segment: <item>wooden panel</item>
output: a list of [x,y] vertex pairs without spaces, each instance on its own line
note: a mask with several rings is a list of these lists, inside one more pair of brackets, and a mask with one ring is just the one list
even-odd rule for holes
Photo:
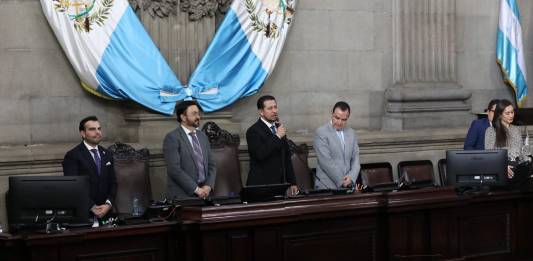
[[252,254],[251,252],[252,248],[251,249],[252,242],[249,233],[245,232],[235,232],[229,234],[227,242],[228,246],[229,252],[228,260],[239,261],[251,260]]
[[308,261],[339,260],[376,260],[375,251],[376,235],[374,230],[360,231],[347,230],[345,231],[325,231],[321,233],[293,236],[284,238],[283,243],[284,260],[304,260]]
[[216,261],[225,260],[229,261],[252,260],[252,248],[253,240],[247,230],[237,230],[235,231],[217,231],[204,233],[202,240],[203,250],[198,250],[203,256],[203,260],[218,260]]
[[93,240],[81,244],[65,245],[60,249],[61,256],[61,260],[77,260],[84,261],[95,260],[114,260],[118,261],[123,260],[141,260],[145,261],[162,260],[166,260],[165,248],[166,244],[165,238],[156,235],[152,236],[132,236],[120,239],[119,242],[116,238]]
[[436,254],[431,252],[429,244],[429,231],[427,228],[428,222],[423,212],[415,212],[408,215],[394,215],[389,218],[389,247],[391,255],[391,258],[402,256],[427,255]]
[[381,248],[376,246],[378,242],[377,220],[375,216],[369,217],[361,216],[363,217],[340,218],[321,220],[316,220],[301,222],[285,226],[280,232],[280,252],[283,253],[283,258],[277,260],[357,260],[376,260],[376,249]]
[[482,216],[474,216],[461,218],[459,222],[460,238],[459,236],[460,254],[462,256],[475,256],[499,254],[511,252],[511,236],[510,213],[495,213]]

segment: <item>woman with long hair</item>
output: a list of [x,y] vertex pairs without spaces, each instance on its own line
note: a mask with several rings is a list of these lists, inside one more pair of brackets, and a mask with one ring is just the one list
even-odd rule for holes
[[[508,152],[508,157],[510,161],[516,161],[520,154],[522,143],[521,133],[519,127],[512,125],[515,113],[514,105],[509,100],[504,99],[499,101],[496,106],[492,123],[492,127],[487,128],[485,135],[485,149],[506,149]],[[508,165],[508,177],[511,178],[514,176],[513,167]]]

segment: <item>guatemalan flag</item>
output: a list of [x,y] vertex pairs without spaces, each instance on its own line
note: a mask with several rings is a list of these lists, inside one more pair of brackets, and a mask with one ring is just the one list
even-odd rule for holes
[[522,107],[526,99],[528,90],[527,84],[526,71],[522,42],[522,31],[520,21],[520,15],[518,6],[515,0],[501,0],[500,5],[500,9],[499,24],[497,34],[497,63],[499,64],[504,76],[504,80],[514,89],[518,106]]
[[[203,110],[208,112],[220,109],[232,103],[241,97],[248,96],[256,93],[273,70],[280,55],[295,12],[296,0],[234,0],[224,19],[202,59],[190,78],[187,95],[197,99]],[[168,101],[175,101],[181,97],[182,89],[168,88],[161,92],[162,98]]]
[[179,93],[183,93],[183,87],[158,50],[131,8],[126,0],[40,0],[45,15],[58,40],[86,90],[99,96],[120,100],[131,99],[151,109],[169,115],[173,113],[175,102],[168,102],[160,98],[160,91],[165,88],[170,88]]

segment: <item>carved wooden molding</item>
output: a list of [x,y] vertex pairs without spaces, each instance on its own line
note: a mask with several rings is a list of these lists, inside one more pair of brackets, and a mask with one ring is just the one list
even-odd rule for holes
[[227,131],[222,129],[214,122],[210,121],[211,122],[206,122],[202,128],[202,130],[207,136],[210,143],[211,147],[220,147],[226,145],[240,145],[240,137],[236,134],[232,134]]
[[148,149],[144,149],[136,150],[131,146],[127,144],[117,142],[107,148],[112,152],[113,152],[113,157],[116,159],[124,160],[128,159],[128,160],[132,159],[143,160],[149,160],[150,157]]

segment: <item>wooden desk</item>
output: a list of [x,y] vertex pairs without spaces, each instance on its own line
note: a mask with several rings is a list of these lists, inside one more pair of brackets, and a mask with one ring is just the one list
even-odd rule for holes
[[0,260],[222,260],[419,260],[525,260],[533,260],[533,224],[533,194],[504,191],[481,196],[459,196],[451,189],[441,188],[389,193],[379,193],[299,198],[273,202],[213,207],[186,207],[180,212],[184,222],[169,222],[112,228],[87,229],[52,235],[38,235],[0,237]]
[[467,258],[473,260],[533,260],[529,244],[532,240],[533,228],[529,223],[533,218],[533,195],[516,192],[499,192],[481,196],[457,196],[453,190],[444,188],[419,190],[393,193],[378,193],[306,198],[264,203],[215,207],[192,207],[183,209],[182,216],[185,221],[183,226],[186,260],[380,260],[443,260],[457,258]]
[[24,236],[10,236],[0,238],[0,260],[15,260],[19,261],[26,260],[107,260],[177,260],[176,252],[177,248],[178,226],[177,222],[161,222],[163,223],[138,225],[109,228],[79,229],[57,234],[35,234]]

